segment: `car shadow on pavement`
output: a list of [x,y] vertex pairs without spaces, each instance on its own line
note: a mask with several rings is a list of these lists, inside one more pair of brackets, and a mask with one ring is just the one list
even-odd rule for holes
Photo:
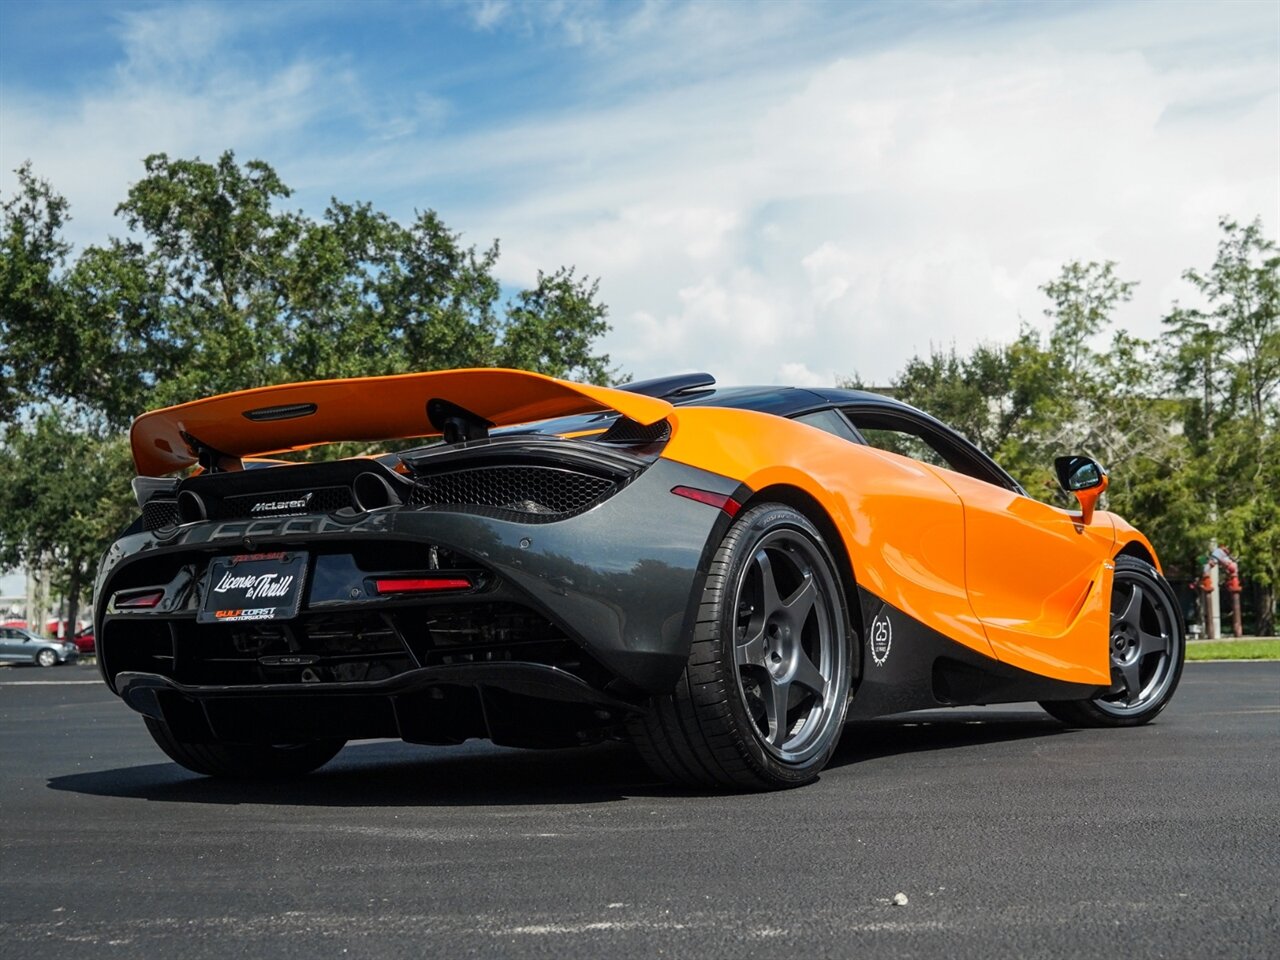
[[1022,710],[973,708],[942,709],[851,723],[846,726],[840,743],[826,769],[830,771],[847,765],[918,752],[948,750],[1057,735],[1071,732],[1066,727],[1037,708],[1028,707]]
[[[515,750],[477,741],[453,748],[422,747],[396,742],[351,743],[323,769],[299,779],[274,781],[219,780],[195,775],[172,763],[155,763],[49,778],[49,789],[91,795],[165,802],[347,807],[526,805],[604,803],[636,797],[696,796],[707,792],[669,786],[654,779],[630,744],[608,743],[587,747],[543,751]],[[1057,722],[1031,712],[990,714],[968,713],[850,723],[823,777],[840,776],[840,768],[920,751],[951,750],[1052,735],[1065,731]]]

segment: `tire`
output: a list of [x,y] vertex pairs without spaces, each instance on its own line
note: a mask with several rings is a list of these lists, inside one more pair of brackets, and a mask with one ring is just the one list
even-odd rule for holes
[[1083,727],[1134,727],[1150,722],[1168,705],[1177,687],[1185,659],[1185,632],[1179,605],[1169,584],[1151,564],[1134,557],[1122,556],[1116,558],[1111,611],[1111,630],[1108,643],[1111,660],[1112,686],[1107,693],[1092,699],[1073,701],[1041,701],[1041,705],[1048,713],[1067,725]]
[[797,786],[814,780],[829,760],[839,740],[848,706],[853,639],[845,597],[832,555],[813,523],[789,506],[769,502],[746,511],[735,520],[714,555],[702,594],[687,665],[672,694],[650,698],[648,714],[631,722],[631,736],[651,769],[664,780],[701,789],[764,790]]
[[57,663],[57,653],[51,649],[45,648],[37,652],[34,659],[35,664],[42,667],[54,667]]
[[273,779],[300,776],[321,767],[335,756],[346,743],[342,740],[321,740],[291,745],[256,745],[221,743],[187,743],[176,738],[166,723],[144,716],[147,728],[155,742],[174,762],[196,773],[214,777],[238,779]]

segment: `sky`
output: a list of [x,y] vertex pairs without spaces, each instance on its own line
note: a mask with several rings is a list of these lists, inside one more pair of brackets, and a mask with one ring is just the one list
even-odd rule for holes
[[478,247],[500,239],[499,276],[507,292],[532,284],[538,271],[570,265],[597,279],[614,328],[603,344],[621,370],[640,378],[697,368],[730,383],[830,384],[843,375],[883,384],[914,354],[1013,338],[1021,322],[1044,323],[1042,285],[1069,259],[1112,260],[1140,287],[1116,319],[1138,335],[1155,336],[1174,299],[1192,299],[1181,271],[1212,262],[1219,216],[1262,220],[1273,237],[1280,226],[1280,3],[903,3],[601,2],[493,0],[426,3],[25,3],[0,3],[0,194],[13,192],[13,168],[26,159],[71,202],[70,238],[80,246],[126,232],[112,212],[152,151],[211,159],[225,150],[270,162],[296,191],[288,203],[319,216],[330,197],[365,200],[403,220],[428,207]]

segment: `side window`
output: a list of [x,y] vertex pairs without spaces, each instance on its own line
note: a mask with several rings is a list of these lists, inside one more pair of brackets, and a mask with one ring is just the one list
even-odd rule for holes
[[942,429],[910,414],[884,410],[851,408],[843,411],[869,445],[938,467],[951,470],[1019,493],[1023,492],[1014,481],[995,464],[966,443]]
[[804,423],[845,440],[856,443],[859,439],[843,415],[835,410],[825,409],[793,418],[798,422]]
[[869,445],[935,466],[947,469],[954,469],[949,461],[944,458],[941,453],[928,444],[923,437],[905,431],[870,427],[859,427],[860,431]]
[[935,432],[913,419],[882,410],[853,410],[846,413],[868,445],[942,468],[964,473],[968,472],[947,449]]

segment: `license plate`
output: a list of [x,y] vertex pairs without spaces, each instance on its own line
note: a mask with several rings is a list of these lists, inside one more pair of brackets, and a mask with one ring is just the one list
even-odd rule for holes
[[206,578],[203,603],[197,617],[197,623],[234,623],[250,621],[286,620],[297,616],[300,607],[308,555],[304,552],[278,552],[217,558],[212,561]]

